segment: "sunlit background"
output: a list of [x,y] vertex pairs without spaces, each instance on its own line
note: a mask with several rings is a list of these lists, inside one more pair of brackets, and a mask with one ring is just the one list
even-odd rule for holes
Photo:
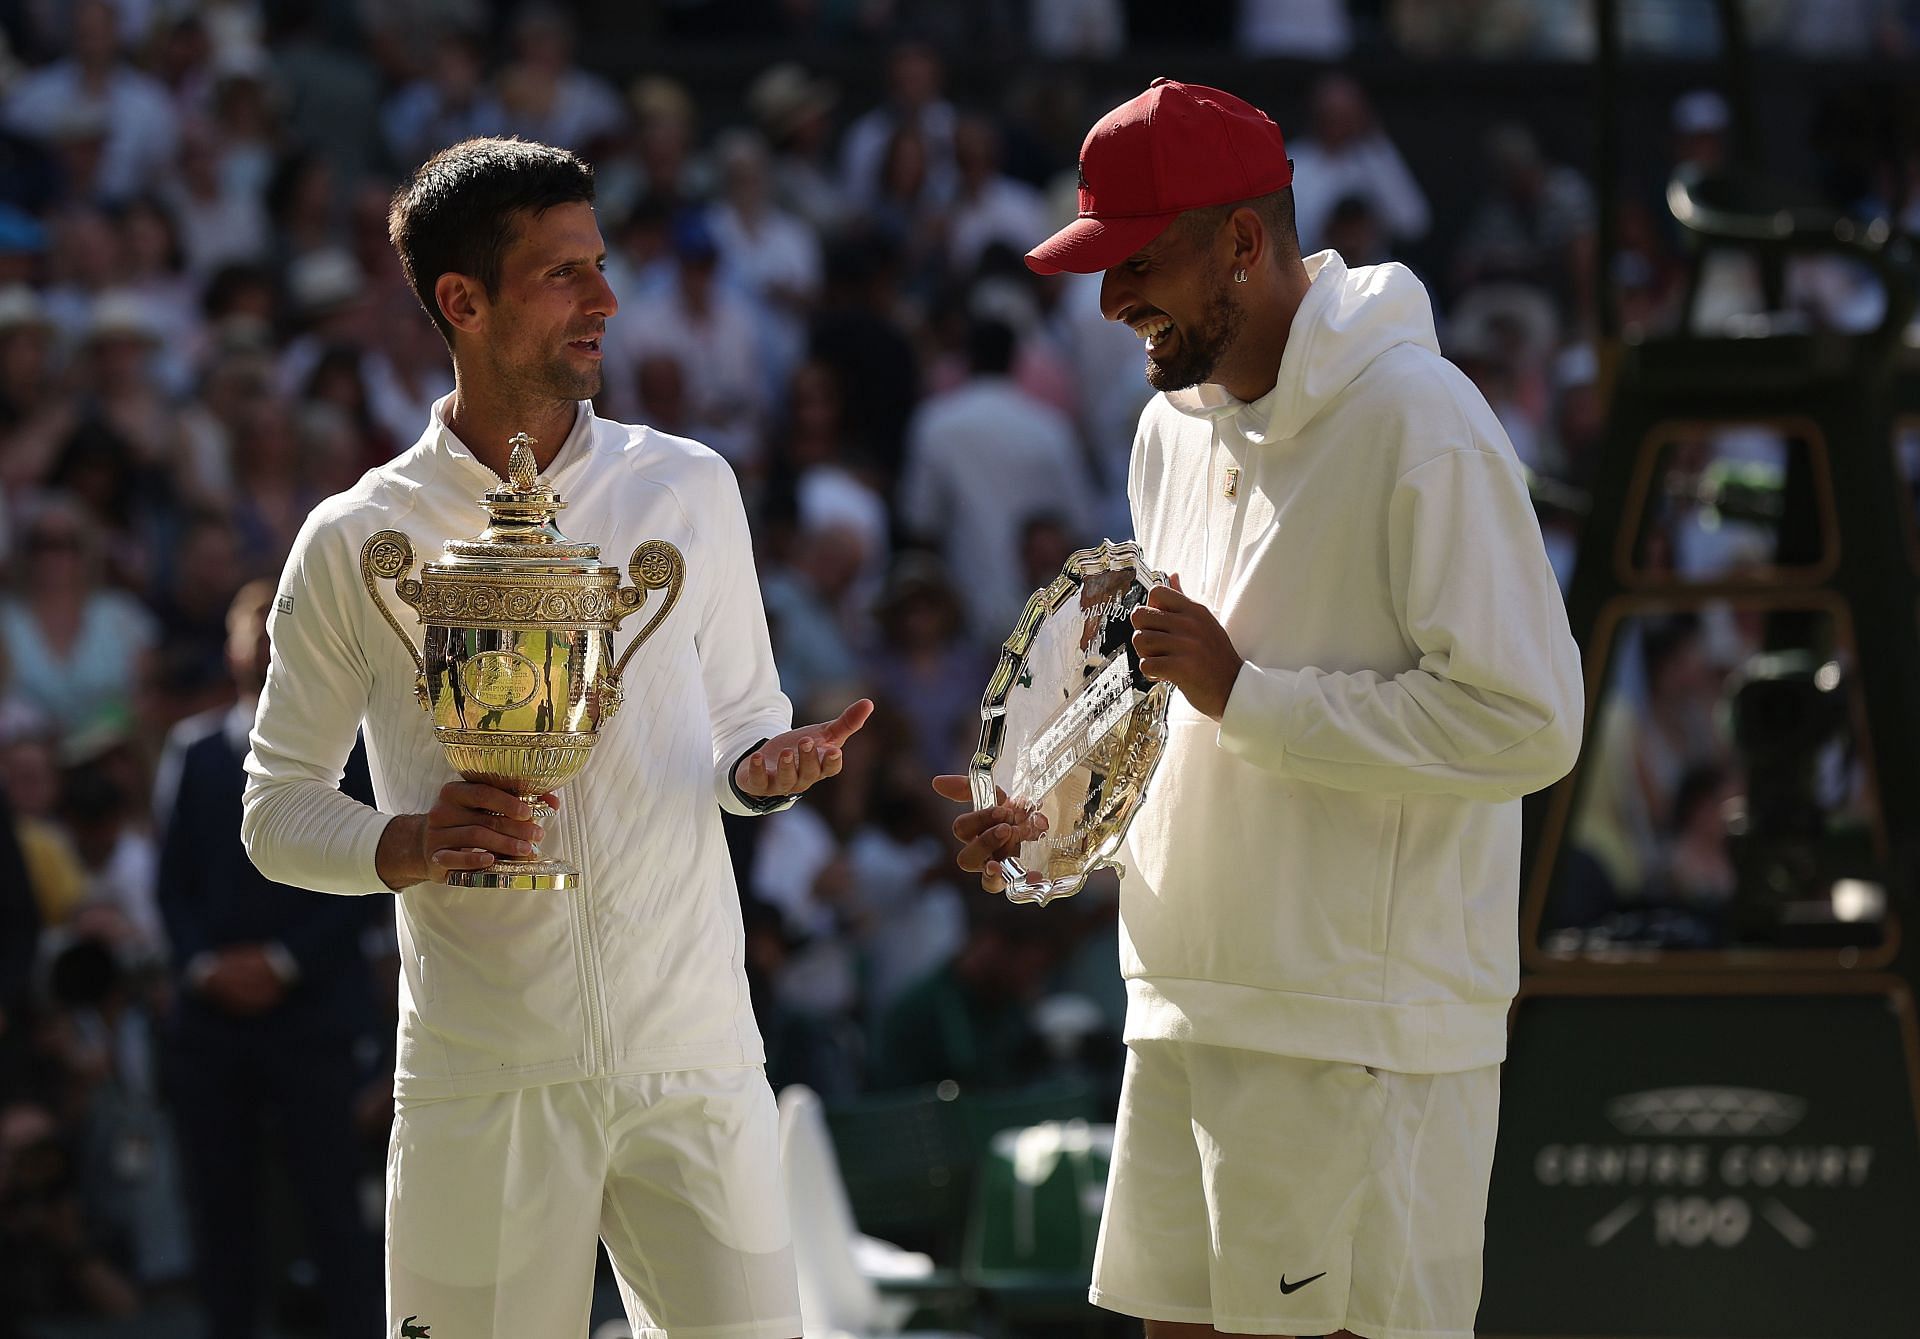
[[[1651,1302],[1606,1320],[1608,1334],[1803,1334],[1777,1303],[1729,1321],[1714,1300],[1842,1240],[1850,1220],[1894,1261],[1917,1259],[1913,1042],[1899,925],[1920,811],[1919,383],[1908,236],[1920,230],[1920,2],[1903,0],[1618,0],[1606,25],[1586,0],[636,0],[0,0],[0,1042],[0,1339],[200,1335],[192,1108],[177,1099],[168,1020],[193,978],[160,875],[166,842],[187,840],[169,732],[235,701],[225,650],[228,605],[247,581],[274,577],[309,508],[414,442],[452,372],[386,241],[386,201],[413,164],[464,136],[515,132],[591,159],[615,292],[600,413],[700,439],[732,463],[749,510],[781,683],[805,721],[867,693],[880,704],[836,784],[773,819],[730,822],[756,1008],[779,1090],[812,1332],[1134,1332],[1084,1302],[1122,1056],[1113,876],[1044,912],[983,898],[951,868],[950,811],[926,779],[966,767],[995,650],[1028,596],[1081,544],[1128,535],[1124,464],[1146,388],[1138,339],[1100,317],[1097,276],[1033,277],[1019,256],[1073,213],[1077,144],[1093,119],[1161,74],[1230,89],[1272,113],[1290,141],[1302,250],[1411,266],[1432,294],[1444,349],[1488,398],[1532,478],[1542,532],[1589,662],[1589,731],[1575,776],[1529,807],[1524,1000],[1629,999],[1633,1007],[1521,1050],[1606,1063],[1607,1139],[1778,1129],[1779,1170],[1837,1096],[1868,1133],[1827,1126],[1819,1146],[1875,1151],[1749,1204],[1757,1160],[1642,1206],[1625,1152],[1609,1183],[1512,1065],[1482,1324],[1488,1333],[1593,1334],[1594,1310],[1537,1282],[1639,1243]],[[392,1093],[393,906],[367,897],[364,931],[335,952],[372,982],[339,1049],[359,1077],[350,1158],[323,1172],[363,1186],[364,1232],[376,1236]],[[273,1121],[232,1155],[259,1186],[261,1336],[319,1335],[324,1276],[293,1173],[310,1154]],[[1870,998],[1889,1030],[1848,1051],[1842,1008],[1830,1069],[1773,1075],[1779,990],[1807,1004]],[[1754,998],[1755,1014],[1712,1023],[1754,1043],[1749,1071],[1686,1031],[1690,1000]],[[1622,1187],[1556,1242],[1530,1206],[1581,1185]],[[1638,1027],[1668,1039],[1708,1095],[1636,1069]],[[627,1333],[604,1262],[594,1312],[597,1339]],[[1894,1306],[1897,1263],[1846,1286]]]

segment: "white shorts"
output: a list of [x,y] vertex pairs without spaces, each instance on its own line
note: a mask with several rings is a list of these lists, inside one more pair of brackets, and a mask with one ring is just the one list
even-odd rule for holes
[[470,1097],[405,1101],[398,1106],[387,1167],[387,1339],[430,1332],[431,1339],[520,1339],[587,1334],[598,1238],[606,1243],[636,1339],[788,1339],[801,1333],[797,1281],[779,1159],[776,1104],[761,1067],[751,1066],[614,1077]]
[[1225,1332],[1319,1336],[1346,1329],[1369,1339],[1471,1339],[1480,1293],[1484,1222],[1498,1111],[1498,1066],[1441,1075],[1410,1075],[1180,1041],[1130,1043],[1090,1297],[1102,1307],[1147,1319],[1204,1324]]

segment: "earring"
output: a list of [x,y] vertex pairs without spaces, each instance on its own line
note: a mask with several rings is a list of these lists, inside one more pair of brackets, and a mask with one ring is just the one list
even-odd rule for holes
[[1248,273],[1246,269],[1242,268],[1236,270],[1233,275],[1234,281],[1238,283],[1244,283],[1248,282]]

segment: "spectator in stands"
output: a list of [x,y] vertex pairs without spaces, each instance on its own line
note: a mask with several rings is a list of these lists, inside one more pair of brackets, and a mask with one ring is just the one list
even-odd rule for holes
[[1647,697],[1643,708],[1618,691],[1602,702],[1593,734],[1582,803],[1574,825],[1573,842],[1600,863],[1618,899],[1639,900],[1661,872],[1663,835],[1671,829],[1679,784],[1689,769],[1726,761],[1726,743],[1714,725],[1721,677],[1708,658],[1700,620],[1679,616],[1639,630],[1640,652]]
[[1346,57],[1354,40],[1347,0],[1238,0],[1235,47],[1250,54],[1307,60],[1336,61]]
[[73,9],[73,54],[23,77],[5,101],[4,118],[9,129],[42,142],[52,142],[79,128],[97,126],[102,138],[97,161],[88,179],[72,183],[82,197],[121,201],[163,181],[177,148],[178,126],[172,103],[163,85],[130,65],[122,55],[115,7],[106,0],[78,0]]
[[1351,267],[1381,263],[1392,258],[1387,236],[1374,206],[1361,196],[1346,196],[1337,201],[1327,216],[1322,238],[1323,247],[1335,251]]
[[453,29],[437,36],[426,73],[388,98],[382,113],[383,139],[391,162],[402,165],[421,161],[440,149],[470,137],[500,133],[506,125],[507,113],[485,80],[485,57],[482,45],[473,33]]
[[788,564],[767,569],[762,576],[762,594],[782,689],[793,702],[807,702],[857,678],[859,641],[850,597],[868,560],[865,536],[854,526],[842,520],[827,520],[810,525],[802,521]]
[[243,46],[224,52],[216,63],[211,126],[221,180],[232,188],[263,203],[285,130],[279,118],[285,99],[272,80],[270,64],[259,50]]
[[765,142],[751,132],[733,130],[719,140],[715,154],[722,176],[722,198],[711,208],[711,226],[725,272],[757,303],[765,362],[764,380],[769,401],[774,398],[805,354],[806,317],[818,295],[823,276],[819,237],[809,224],[775,204],[772,166]]
[[1034,51],[1049,57],[1084,60],[1116,57],[1126,45],[1127,33],[1126,8],[1119,0],[1054,0],[1050,3],[1031,6],[1030,33]]
[[[269,882],[252,866],[239,839],[247,737],[270,655],[265,626],[274,588],[265,580],[242,587],[229,610],[227,656],[238,698],[233,706],[182,723],[169,739],[158,804],[163,830],[157,894],[171,944],[172,975],[179,997],[172,1030],[173,1086],[190,1185],[202,1296],[210,1318],[210,1339],[243,1339],[256,1334],[268,1235],[261,1226],[259,1186],[269,1157],[292,1183],[334,1339],[355,1339],[380,1332],[378,1243],[361,1214],[353,1104],[364,1079],[358,1057],[375,1047],[372,982],[362,947],[372,899],[325,898]],[[355,754],[344,789],[371,804],[364,760]]]
[[1728,136],[1731,126],[1730,110],[1724,98],[1716,90],[1696,88],[1675,101],[1671,115],[1674,148],[1673,155],[1676,167],[1688,167],[1704,174],[1714,173],[1725,165],[1729,150]]
[[[1328,74],[1316,82],[1312,94],[1311,133],[1290,144],[1296,172],[1296,218],[1303,254],[1312,254],[1331,244],[1326,237],[1335,207],[1350,198],[1366,202],[1391,244],[1403,246],[1421,241],[1429,229],[1430,215],[1425,195],[1397,149],[1378,122],[1361,86],[1346,75]],[[1349,266],[1371,263],[1369,257],[1341,252]]]
[[908,423],[921,394],[919,356],[899,317],[897,251],[887,243],[847,239],[831,247],[826,254],[826,283],[809,333],[810,354],[831,367],[849,393],[842,398],[850,443],[866,453],[886,480],[896,480],[903,461]]
[[273,225],[275,245],[271,261],[274,271],[291,289],[297,282],[297,266],[305,256],[332,254],[337,248],[342,195],[336,170],[328,159],[311,150],[297,149],[277,160],[262,195]]
[[1026,245],[1026,239],[1045,231],[1049,220],[1039,191],[1006,175],[1001,169],[1001,136],[992,122],[978,115],[959,118],[953,136],[958,185],[948,229],[948,264],[951,272],[962,277],[972,273],[987,247],[996,242],[1011,249]]
[[107,213],[97,206],[78,202],[53,216],[46,290],[42,293],[48,315],[64,347],[70,348],[85,338],[98,301],[115,290],[126,269],[120,238]]
[[864,608],[878,591],[886,570],[894,530],[884,482],[866,452],[850,437],[846,422],[845,393],[833,368],[815,358],[798,367],[786,392],[787,419],[771,458],[768,485],[769,508],[779,489],[790,488],[795,518],[802,528],[846,524],[858,537],[866,557],[850,595]]
[[632,136],[619,152],[605,154],[611,193],[606,208],[615,213],[644,194],[677,211],[701,207],[715,191],[714,170],[699,146],[696,105],[684,85],[670,77],[655,75],[635,80],[628,93],[635,117]]
[[185,1210],[179,1187],[178,1158],[167,1112],[162,1107],[155,1036],[155,998],[150,974],[128,962],[122,948],[127,932],[112,907],[91,903],[73,917],[46,967],[46,1041],[59,1069],[60,1110],[69,1123],[76,1189],[85,1232],[141,1287],[154,1290],[183,1280],[191,1265]]
[[313,462],[300,455],[292,405],[278,395],[265,395],[249,406],[234,441],[235,502],[232,513],[240,543],[242,568],[250,576],[269,570],[286,553],[311,507],[321,498],[312,474]]
[[897,558],[878,606],[880,640],[869,660],[871,684],[877,698],[896,705],[906,725],[911,748],[923,775],[959,770],[978,742],[981,693],[994,667],[995,656],[979,640],[967,637],[965,610],[948,569],[933,555],[910,550]]
[[796,64],[784,63],[771,66],[756,79],[748,92],[748,106],[773,150],[772,175],[776,202],[823,233],[842,225],[848,208],[830,161],[831,111],[838,97],[835,89]]
[[380,91],[379,73],[360,51],[332,39],[338,31],[328,7],[313,0],[292,0],[271,6],[268,35],[272,54],[250,47],[228,51],[225,60],[227,69],[262,81],[262,93],[273,99],[290,139],[325,161],[342,180],[353,181],[378,158]]
[[46,715],[60,732],[71,732],[101,718],[132,719],[135,693],[158,632],[151,615],[131,596],[99,584],[104,560],[98,527],[72,499],[49,495],[37,501],[20,533],[18,579],[14,592],[0,602],[0,628],[12,662],[15,686],[27,702]]
[[1512,122],[1490,130],[1485,145],[1491,173],[1490,187],[1469,223],[1455,260],[1454,281],[1460,290],[1487,279],[1515,279],[1543,286],[1555,295],[1565,317],[1578,329],[1588,328],[1592,314],[1593,268],[1596,220],[1592,191],[1577,170],[1548,161],[1529,128]]
[[228,263],[260,262],[269,253],[269,226],[260,198],[222,172],[218,142],[210,126],[192,122],[183,129],[178,173],[160,186],[161,195],[178,220],[187,273],[195,280],[195,292],[202,291],[208,278]]
[[878,176],[867,211],[869,226],[896,250],[899,262],[900,282],[908,302],[921,310],[931,305],[945,275],[951,197],[933,184],[926,138],[916,126],[902,125],[888,138],[877,168]]
[[564,10],[550,3],[524,4],[513,20],[512,37],[513,55],[497,77],[498,98],[506,113],[508,132],[533,140],[585,152],[620,132],[627,114],[617,91],[607,80],[580,67],[575,60],[575,28]]
[[1026,915],[1027,910],[997,897],[972,895],[965,898],[968,926],[965,942],[947,963],[906,990],[879,1020],[869,1086],[886,1090],[954,1079],[965,1088],[1008,1090],[1043,1076],[1047,1068],[1045,1048],[1030,1013],[1068,947],[1066,918]]
[[[74,403],[55,371],[53,329],[42,301],[32,288],[22,284],[0,289],[0,499],[40,482],[55,456],[59,443],[69,435],[76,421]],[[11,519],[0,506],[0,554],[11,550]]]
[[884,161],[902,131],[915,133],[924,155],[928,196],[935,201],[952,199],[954,183],[953,143],[957,112],[942,96],[943,71],[938,53],[926,45],[907,41],[890,52],[887,64],[887,100],[852,122],[844,135],[841,151],[842,192],[855,209],[870,209],[881,193]]
[[[759,460],[765,398],[754,309],[719,276],[719,244],[702,212],[688,210],[675,217],[671,231],[671,282],[660,290],[630,295],[627,319],[609,330],[609,342],[615,349],[611,364],[624,361],[630,370],[645,356],[664,353],[682,364],[690,418],[705,435],[700,439],[729,458],[738,468],[752,468]],[[643,403],[638,410],[643,417],[649,412]]]
[[1741,789],[1730,769],[1709,763],[1688,769],[1675,788],[1671,829],[1662,880],[1667,897],[1681,906],[1715,917],[1723,910],[1735,891],[1738,881],[1729,843],[1728,804],[1737,798]]
[[969,382],[955,390],[929,399],[915,417],[898,503],[904,528],[945,556],[950,571],[967,573],[960,587],[973,636],[998,641],[1010,630],[1028,595],[1019,565],[1020,528],[1026,517],[1007,504],[1009,481],[1018,481],[1019,495],[1031,499],[1033,507],[1062,511],[1077,533],[1089,531],[1094,484],[1067,417],[1023,393],[1009,377],[1014,355],[1014,333],[1002,323],[982,320],[972,323],[968,335]]
[[[157,850],[146,820],[144,804],[117,775],[126,769],[86,761],[68,767],[63,774],[56,815],[86,876],[82,907],[110,909],[111,944],[119,961],[127,967],[145,969],[159,962],[165,952],[165,937],[153,894]],[[124,742],[108,741],[108,747],[125,748]],[[143,781],[145,771],[135,769]]]
[[23,1320],[77,1312],[89,1316],[128,1318],[137,1312],[141,1298],[136,1287],[90,1237],[77,1193],[72,1151],[50,1104],[16,1097],[0,1102],[0,1325],[11,1326]]

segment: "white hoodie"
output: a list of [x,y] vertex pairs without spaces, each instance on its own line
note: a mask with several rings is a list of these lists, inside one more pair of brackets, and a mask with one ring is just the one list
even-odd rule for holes
[[[568,505],[559,522],[569,537],[599,544],[603,563],[620,568],[642,540],[666,539],[686,557],[686,584],[677,606],[626,666],[624,707],[600,732],[587,767],[563,788],[541,850],[581,866],[581,886],[565,891],[507,891],[420,884],[400,894],[397,924],[402,962],[397,1092],[403,1098],[484,1093],[603,1075],[760,1063],[764,1054],[748,1001],[739,905],[719,818],[721,808],[747,813],[730,786],[730,764],[759,741],[790,728],[790,705],[778,689],[740,495],[727,462],[695,442],[601,419],[585,403],[546,476]],[[444,426],[444,399],[417,445],[314,510],[293,547],[269,624],[273,660],[252,733],[242,835],[254,863],[272,880],[332,893],[385,892],[374,854],[391,813],[425,812],[455,774],[413,694],[414,663],[369,597],[358,566],[362,544],[374,531],[396,527],[411,537],[417,561],[437,559],[445,539],[473,536],[486,520],[477,498],[500,481]],[[363,722],[378,811],[334,789]],[[386,582],[376,589],[418,647],[424,630]],[[614,636],[619,651],[651,615],[658,594]]]
[[1570,771],[1583,723],[1581,666],[1516,456],[1492,412],[1465,376],[1440,356],[1427,294],[1408,269],[1394,264],[1351,270],[1329,251],[1305,262],[1313,282],[1296,315],[1273,391],[1246,405],[1213,384],[1156,397],[1143,412],[1130,467],[1130,500],[1145,556],[1218,616],[1245,662],[1219,726],[1174,694],[1167,756],[1126,840],[1121,957],[1130,995],[1126,1039],[1173,1038],[1420,1073],[1478,1068],[1504,1057],[1506,1010],[1516,989],[1520,798]]

